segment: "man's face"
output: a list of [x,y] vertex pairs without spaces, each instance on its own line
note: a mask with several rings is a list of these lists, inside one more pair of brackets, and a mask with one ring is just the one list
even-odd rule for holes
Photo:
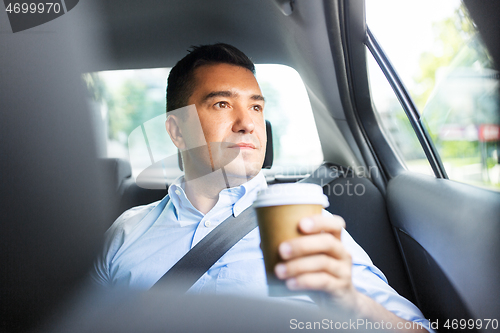
[[[212,167],[220,163],[237,157],[234,161],[228,164],[223,162],[225,172],[229,177],[246,179],[254,176],[260,171],[265,156],[266,142],[266,130],[263,112],[264,108],[264,100],[259,86],[252,72],[245,68],[228,64],[203,65],[195,70],[195,86],[194,91],[188,101],[189,105],[195,104],[204,138],[210,148],[209,153],[210,161],[202,157],[196,157],[188,158],[186,162],[193,163],[211,164]],[[186,128],[183,135],[187,148],[198,146],[200,133],[192,133],[200,130]],[[186,165],[186,171],[191,166]],[[217,143],[225,143],[221,145]]]

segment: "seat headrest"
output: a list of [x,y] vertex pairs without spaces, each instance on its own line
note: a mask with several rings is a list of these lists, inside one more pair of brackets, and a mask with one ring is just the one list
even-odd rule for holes
[[130,163],[128,161],[118,158],[103,158],[98,160],[105,173],[110,176],[113,182],[112,185],[113,189],[117,189],[120,187],[124,180],[132,176],[132,171]]
[[266,130],[267,140],[266,149],[266,153],[264,161],[262,168],[265,169],[270,169],[272,166],[274,157],[273,148],[272,127],[270,122],[266,119]]

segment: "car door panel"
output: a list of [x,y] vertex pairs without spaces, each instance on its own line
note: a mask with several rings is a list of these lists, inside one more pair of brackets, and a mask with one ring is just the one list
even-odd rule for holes
[[387,204],[391,221],[398,234],[402,252],[408,266],[409,273],[424,314],[440,319],[468,319],[469,311],[473,318],[496,318],[500,312],[500,269],[499,264],[500,246],[498,240],[500,232],[500,193],[495,192],[448,180],[409,172],[404,172],[389,181],[387,193]]

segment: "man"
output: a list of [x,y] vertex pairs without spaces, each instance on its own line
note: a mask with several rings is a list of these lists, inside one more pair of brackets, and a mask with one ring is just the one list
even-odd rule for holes
[[[264,114],[265,101],[255,77],[254,65],[242,52],[227,44],[218,44],[197,47],[175,65],[169,76],[167,91],[167,113],[166,128],[173,142],[181,150],[185,175],[169,186],[169,195],[159,202],[131,209],[118,218],[108,232],[104,250],[94,266],[93,279],[103,285],[124,285],[134,288],[149,289],[187,252],[220,223],[231,215],[237,216],[253,203],[259,190],[267,186],[261,169],[265,155],[266,137]],[[392,327],[402,327],[410,321],[427,324],[420,311],[388,286],[383,275],[371,262],[369,258],[344,229],[343,218],[326,213],[304,219],[299,223],[303,236],[281,244],[279,250],[283,261],[274,269],[278,278],[285,280],[288,289],[323,291],[334,300],[342,303],[362,316],[374,321],[392,323]],[[225,254],[191,287],[190,292],[236,293],[240,295],[266,295],[266,281],[258,231],[254,229]]]

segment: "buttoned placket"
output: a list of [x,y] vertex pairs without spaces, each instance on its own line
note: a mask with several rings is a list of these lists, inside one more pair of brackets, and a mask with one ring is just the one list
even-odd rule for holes
[[[238,216],[242,211],[241,207],[238,204],[241,198],[237,199],[236,203],[231,202],[233,196],[229,193],[225,193],[221,199],[223,202],[219,202],[215,205],[229,205],[225,211],[226,212],[221,214],[219,213],[215,216],[211,213],[213,210],[203,217],[197,227],[194,234],[192,243],[191,248],[193,247],[210,232],[222,222],[228,218],[231,215]],[[224,202],[226,199],[229,202]]]
[[220,219],[212,218],[211,215],[205,215],[201,220],[195,230],[191,247],[192,248],[217,226],[222,222]]

